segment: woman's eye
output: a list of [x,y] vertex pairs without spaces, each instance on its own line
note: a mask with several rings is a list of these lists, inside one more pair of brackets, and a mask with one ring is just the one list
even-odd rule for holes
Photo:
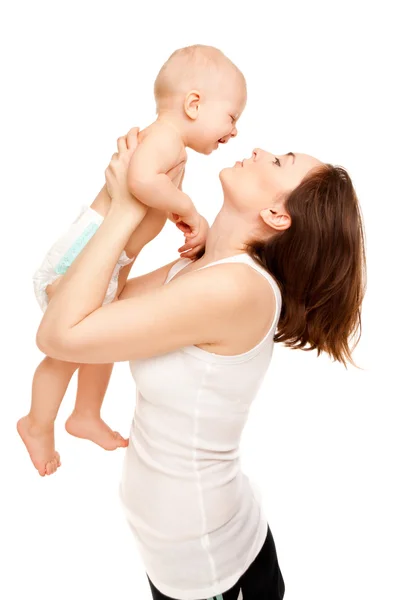
[[231,118],[232,124],[234,124],[235,120],[235,119],[232,115]]
[[276,164],[277,166],[281,166],[280,160],[276,157],[275,156],[275,161],[274,159],[273,164]]

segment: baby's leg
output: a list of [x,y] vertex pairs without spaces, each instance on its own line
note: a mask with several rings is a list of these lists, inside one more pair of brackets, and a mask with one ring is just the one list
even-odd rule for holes
[[[108,450],[113,450],[119,447],[124,447],[128,445],[128,440],[124,439],[119,433],[113,431],[100,417],[101,406],[107,389],[113,366],[112,364],[106,365],[81,365],[79,369],[77,397],[74,411],[66,423],[66,428],[69,433],[77,437],[88,439]],[[137,256],[143,247],[160,233],[166,221],[166,214],[150,208],[145,218],[128,242],[125,248],[126,255],[130,258]],[[118,299],[127,281],[132,265],[132,261],[119,270],[117,287],[114,302]],[[106,215],[107,209],[107,203],[111,200],[106,196],[105,187],[91,206]]]
[[[100,417],[101,406],[107,389],[113,366],[112,364],[106,365],[81,365],[79,371],[77,396],[75,409],[66,423],[66,428],[69,433],[77,437],[88,439],[108,450],[113,450],[119,447],[125,447],[129,442],[118,433],[113,431]],[[148,213],[125,247],[126,255],[130,258],[137,256],[143,247],[160,232],[166,221],[165,214],[154,209],[149,209]],[[91,207],[103,215],[106,215],[111,201],[104,187]],[[132,261],[121,268],[119,272],[114,301],[117,300],[125,285],[132,267]]]
[[[113,366],[112,364],[106,365],[81,365],[79,369],[77,397],[74,411],[66,423],[66,428],[69,433],[80,438],[88,439],[108,450],[113,450],[119,447],[124,447],[128,445],[128,440],[124,439],[119,433],[113,431],[101,418],[100,413],[103,400],[107,389]],[[157,236],[165,224],[166,218],[165,214],[155,209],[149,209],[148,213],[125,247],[125,252],[129,259],[137,256],[141,250],[146,244]],[[125,285],[132,267],[131,261],[120,269],[118,277],[118,284],[115,291],[115,302],[117,300]],[[92,205],[99,213],[106,214],[108,209],[107,204],[110,200],[104,188]]]
[[[77,437],[90,440],[106,450],[114,450],[128,445],[128,440],[123,438],[118,432],[112,430],[101,418],[100,414],[102,405],[114,364],[84,364],[80,366],[78,376],[78,386],[75,407],[65,426],[68,433]],[[124,286],[132,265],[131,261],[119,270],[118,277],[112,286],[113,301],[117,300],[120,293]],[[127,254],[128,258],[133,258],[134,254]],[[131,251],[127,245],[126,252]]]
[[60,405],[73,374],[79,365],[75,363],[60,361],[47,357],[38,365],[33,379],[32,390],[32,400],[30,412],[17,422],[17,429],[27,449],[33,463],[41,476],[49,475],[55,472],[60,464],[59,454],[55,451],[54,438],[54,423]]
[[112,364],[84,364],[80,366],[78,374],[78,385],[76,402],[74,410],[66,423],[66,429],[68,433],[77,437],[89,440],[97,444],[106,450],[114,450],[119,447],[126,447],[128,444],[128,440],[123,438],[119,433],[112,430],[100,417],[100,411],[114,365]]
[[[79,366],[78,377],[77,396],[74,410],[65,425],[67,432],[76,437],[92,441],[107,450],[114,450],[119,447],[126,447],[129,443],[118,432],[114,432],[100,417],[100,411],[109,382],[113,367],[112,363],[110,364],[83,364]],[[50,301],[51,300],[62,277],[60,277],[57,281],[47,288],[47,293]]]

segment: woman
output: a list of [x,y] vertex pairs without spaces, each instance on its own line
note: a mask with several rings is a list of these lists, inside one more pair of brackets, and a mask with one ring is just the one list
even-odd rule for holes
[[105,174],[113,205],[100,228],[64,276],[43,318],[37,334],[37,344],[44,353],[57,359],[82,363],[106,363],[129,360],[138,391],[135,417],[125,461],[121,496],[147,571],[154,599],[195,600],[214,597],[225,600],[281,599],[285,589],[278,563],[273,537],[246,476],[241,472],[238,446],[248,411],[268,367],[274,341],[281,341],[292,347],[323,351],[344,364],[351,360],[351,342],[360,329],[360,308],[364,292],[364,249],[362,223],[357,199],[348,173],[303,154],[276,156],[257,148],[250,158],[220,172],[225,204],[211,227],[204,254],[197,260],[181,259],[145,276],[128,281],[117,303],[101,306],[113,268],[125,244],[146,213],[146,208],[128,194],[126,183],[127,166],[137,140],[132,132],[118,141],[118,149]]

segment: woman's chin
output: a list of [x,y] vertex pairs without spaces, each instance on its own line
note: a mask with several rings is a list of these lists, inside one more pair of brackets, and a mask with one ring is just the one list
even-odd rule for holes
[[232,173],[233,167],[226,167],[220,171],[219,176],[221,182],[223,183],[227,178],[229,179]]
[[219,172],[219,177],[224,194],[228,194],[229,195],[234,194],[237,189],[238,182],[237,173],[234,172],[238,170],[234,167],[226,167]]

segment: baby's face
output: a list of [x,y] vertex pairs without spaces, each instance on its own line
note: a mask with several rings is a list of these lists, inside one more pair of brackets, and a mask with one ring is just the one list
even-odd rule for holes
[[196,131],[191,146],[196,151],[206,155],[210,154],[219,147],[219,144],[224,144],[237,135],[237,122],[244,109],[247,97],[244,82],[235,80],[200,104],[199,109],[199,115],[196,124]]

